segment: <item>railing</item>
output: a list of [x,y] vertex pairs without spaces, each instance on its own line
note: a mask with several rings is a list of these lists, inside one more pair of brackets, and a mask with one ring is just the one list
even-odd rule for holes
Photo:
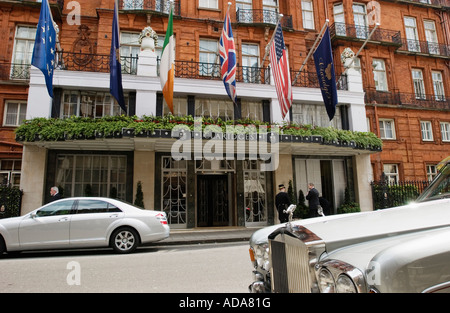
[[[330,35],[332,39],[341,38],[362,40],[366,40],[373,29],[373,27],[369,27],[349,24],[341,23],[333,23],[330,28]],[[380,42],[386,44],[400,46],[402,45],[401,35],[400,31],[397,31],[380,28],[377,28],[370,39],[370,41]]]
[[[296,83],[293,86],[297,87],[316,88],[320,88],[320,86],[317,74],[315,71],[311,72],[304,70],[300,73],[291,70],[291,81]],[[341,75],[336,75],[337,82],[336,82],[338,90],[348,90],[347,75],[343,74]],[[297,81],[294,80],[297,75]]]
[[[93,72],[110,73],[110,55],[89,54],[85,53],[79,53],[60,51],[58,55],[57,69],[73,71],[82,71]],[[122,73],[126,74],[137,75],[137,70],[138,56],[131,56],[127,57],[121,56]]]
[[367,104],[380,104],[401,105],[419,108],[446,110],[446,111],[450,110],[450,97],[446,97],[443,95],[439,95],[406,93],[402,93],[396,90],[394,91],[378,91],[372,88],[368,88],[366,91],[365,100]]
[[20,80],[27,81],[29,80],[30,76],[30,69],[31,65],[29,64],[20,64],[4,62],[0,62],[0,81]]
[[[175,61],[175,76],[179,78],[203,79],[210,80],[221,80],[221,71],[220,64],[189,61]],[[243,66],[236,66],[236,81],[239,82],[261,84],[270,84],[270,73],[268,68],[251,67]]]
[[[238,9],[236,13],[236,18],[238,23],[259,24],[271,24],[275,25],[278,20],[279,14],[277,11],[267,10],[252,10]],[[293,27],[292,16],[283,16],[280,22],[282,27],[292,29]]]
[[417,53],[426,54],[433,56],[439,56],[450,57],[450,46],[448,45],[431,42],[405,39],[402,40],[402,45],[399,49],[399,51],[406,51],[415,54]]
[[401,0],[401,2],[410,2],[421,5],[426,6],[448,7],[450,6],[450,1],[448,0]]
[[404,205],[416,199],[429,184],[429,181],[405,181],[394,183],[396,182],[389,182],[385,180],[375,181],[371,182],[371,186],[373,199],[373,204],[374,210],[383,209]]
[[[130,10],[135,11],[151,11],[160,13],[165,14],[169,14],[171,0],[119,0],[119,6],[120,10],[124,10],[126,11]],[[180,1],[174,1],[174,15],[180,15]]]

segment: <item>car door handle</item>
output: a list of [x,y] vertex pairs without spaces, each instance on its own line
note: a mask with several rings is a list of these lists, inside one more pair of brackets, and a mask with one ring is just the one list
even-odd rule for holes
[[117,214],[114,214],[110,215],[110,218],[117,218],[120,216]]
[[65,218],[62,218],[57,221],[62,222],[68,221],[68,217],[63,217]]

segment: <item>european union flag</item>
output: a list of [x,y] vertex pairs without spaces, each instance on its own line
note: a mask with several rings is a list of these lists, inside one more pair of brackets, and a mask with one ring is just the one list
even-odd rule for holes
[[330,36],[328,26],[318,47],[314,53],[314,59],[317,73],[323,98],[330,121],[334,118],[336,110],[336,106],[338,102],[337,89],[331,44]]
[[124,97],[122,82],[122,77],[120,53],[119,32],[119,26],[117,6],[117,0],[116,2],[114,11],[114,15],[112,27],[112,39],[110,55],[110,91],[111,95],[115,98],[122,109],[126,112],[126,107]]
[[56,46],[56,33],[50,8],[47,0],[42,0],[41,9],[37,30],[35,42],[31,64],[41,70],[44,75],[49,95],[53,98],[53,76],[55,64]]

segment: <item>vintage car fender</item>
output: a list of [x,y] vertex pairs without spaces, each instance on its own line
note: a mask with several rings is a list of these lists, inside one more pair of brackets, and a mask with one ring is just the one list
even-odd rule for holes
[[352,245],[321,256],[319,266],[338,261],[342,264],[348,264],[358,269],[364,275],[367,291],[388,293],[403,292],[416,292],[435,291],[434,287],[446,285],[450,282],[450,265],[448,261],[450,257],[450,226],[435,229],[374,240]]

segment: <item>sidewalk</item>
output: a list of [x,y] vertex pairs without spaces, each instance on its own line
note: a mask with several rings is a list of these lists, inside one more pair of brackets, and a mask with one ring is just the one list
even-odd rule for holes
[[242,227],[212,227],[210,228],[179,229],[171,229],[169,238],[152,244],[153,245],[161,246],[168,245],[176,245],[199,244],[208,243],[248,241],[252,234],[261,227],[248,228]]

